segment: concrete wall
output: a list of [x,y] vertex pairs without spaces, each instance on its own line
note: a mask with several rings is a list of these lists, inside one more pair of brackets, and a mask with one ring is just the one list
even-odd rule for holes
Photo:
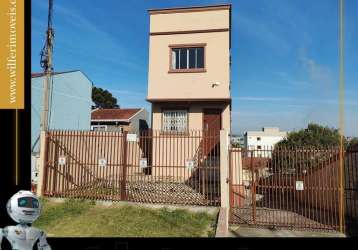
[[[148,83],[148,99],[153,99],[162,98],[166,99],[177,98],[187,99],[198,98],[230,98],[230,50],[229,46],[230,40],[230,35],[228,30],[223,32],[214,32],[183,34],[151,35],[149,39],[149,60]],[[164,14],[150,15],[150,32],[160,32],[187,31],[207,29],[229,29],[230,14],[228,9],[226,10],[221,10]],[[205,50],[205,64],[206,72],[194,73],[169,73],[170,59],[170,50],[169,45],[178,44],[194,44],[196,43],[206,43]],[[221,85],[214,87],[211,85],[218,81]]]
[[[50,118],[49,129],[87,130],[90,130],[91,104],[92,82],[80,71],[66,73],[53,75],[53,85],[52,102],[50,112]],[[31,146],[33,149],[33,153],[39,152],[38,141],[40,130],[41,115],[43,104],[43,77],[37,77],[31,79]]]

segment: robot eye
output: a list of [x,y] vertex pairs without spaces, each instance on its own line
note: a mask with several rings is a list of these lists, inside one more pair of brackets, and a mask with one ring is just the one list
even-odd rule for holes
[[32,204],[33,208],[38,208],[39,207],[39,203],[38,200],[34,199],[32,199]]
[[19,198],[18,201],[18,206],[21,207],[28,207],[28,199],[25,197],[21,198]]

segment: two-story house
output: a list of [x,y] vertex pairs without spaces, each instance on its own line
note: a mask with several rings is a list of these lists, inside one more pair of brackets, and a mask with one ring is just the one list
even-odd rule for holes
[[218,131],[225,128],[230,134],[231,124],[230,66],[231,15],[231,5],[216,5],[212,6],[188,7],[164,9],[152,9],[148,11],[150,18],[149,52],[148,92],[147,99],[152,105],[152,129],[168,132],[185,132],[191,130]]

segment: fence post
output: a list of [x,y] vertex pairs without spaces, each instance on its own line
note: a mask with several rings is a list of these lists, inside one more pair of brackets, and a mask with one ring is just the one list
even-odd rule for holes
[[123,138],[123,142],[122,145],[123,149],[122,162],[122,175],[121,190],[120,195],[121,193],[121,199],[122,201],[127,200],[126,192],[126,188],[127,162],[127,131],[124,131],[123,135],[122,133]]
[[225,130],[221,130],[220,133],[220,181],[221,189],[220,187],[221,195],[221,207],[225,210],[224,214],[226,215],[225,222],[225,226],[227,232],[228,229],[229,220],[228,222],[229,215],[228,217],[230,203],[229,186],[229,139],[228,132]]
[[44,180],[46,179],[45,176],[46,158],[47,160],[46,151],[46,133],[45,131],[41,131],[40,134],[40,152],[38,174],[38,180],[36,189],[36,193],[39,197],[43,195]]
[[256,182],[255,177],[256,179],[255,172],[253,164],[253,157],[254,151],[251,151],[250,160],[251,179],[251,195],[252,209],[252,215],[253,223],[256,224]]

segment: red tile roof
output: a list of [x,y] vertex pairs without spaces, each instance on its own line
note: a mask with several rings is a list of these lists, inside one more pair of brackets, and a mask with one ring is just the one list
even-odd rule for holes
[[136,109],[97,109],[92,111],[91,115],[91,119],[94,120],[127,120],[130,118],[139,111],[142,110],[138,108]]

